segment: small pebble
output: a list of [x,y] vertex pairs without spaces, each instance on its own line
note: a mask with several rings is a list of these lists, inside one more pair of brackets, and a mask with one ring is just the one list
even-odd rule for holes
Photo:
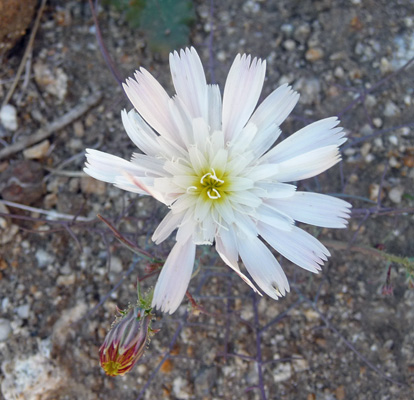
[[394,168],[400,168],[401,166],[401,164],[395,156],[391,156],[389,159],[389,165]]
[[373,121],[373,123],[376,128],[380,128],[382,126],[383,122],[381,118],[374,118]]
[[15,310],[19,317],[23,319],[27,319],[29,316],[30,309],[30,305],[28,304],[23,304],[25,305],[17,306]]
[[52,70],[51,70],[49,66],[41,61],[37,61],[33,67],[36,83],[45,91],[50,94],[56,97],[61,101],[66,97],[68,86],[68,77],[62,68],[58,67]]
[[80,138],[84,136],[85,130],[83,125],[81,121],[75,121],[73,125],[74,131],[76,137]]
[[17,112],[15,107],[9,104],[6,104],[1,108],[0,113],[0,119],[1,123],[7,130],[12,131],[16,131],[18,127],[17,116]]
[[294,84],[294,89],[298,91],[301,94],[299,102],[303,104],[309,104],[318,103],[321,90],[321,85],[319,79],[315,78],[305,79],[301,78]]
[[388,138],[389,142],[393,145],[397,146],[398,144],[398,140],[397,136],[393,135],[390,135]]
[[294,28],[292,24],[283,24],[280,29],[285,35],[290,36],[292,33]]
[[364,124],[360,129],[360,133],[365,136],[371,135],[373,132],[373,128],[368,124]]
[[260,5],[254,1],[252,0],[248,0],[247,2],[243,4],[242,8],[244,12],[249,14],[250,13],[254,14],[260,11]]
[[[369,199],[376,202],[378,199],[379,192],[380,188],[380,185],[375,183],[369,185]],[[380,199],[382,200],[384,196],[384,192],[382,189]]]
[[82,192],[86,194],[93,194],[102,195],[106,193],[106,185],[103,181],[99,181],[90,177],[82,177],[81,180],[81,184],[80,184]]
[[393,70],[392,65],[389,61],[389,60],[384,57],[382,57],[380,61],[380,70],[382,74],[386,74],[391,72]]
[[50,146],[50,142],[48,140],[44,140],[44,141],[27,149],[23,151],[23,154],[26,159],[40,159],[44,158],[47,154],[49,150]]
[[36,251],[35,257],[37,261],[38,267],[41,268],[47,267],[49,265],[53,262],[54,258],[51,254],[47,253],[44,249],[40,248]]
[[404,157],[403,162],[406,167],[413,168],[414,166],[414,155],[408,155]]
[[393,117],[397,116],[400,112],[400,111],[398,107],[394,102],[390,101],[388,101],[385,106],[384,113],[383,111],[384,116],[389,117]]
[[318,48],[312,48],[308,50],[305,55],[306,60],[313,62],[317,61],[323,58],[324,54],[322,49]]
[[383,147],[383,142],[381,138],[375,138],[374,140],[374,144],[377,148],[382,149]]
[[110,271],[116,274],[121,273],[123,270],[123,266],[122,262],[120,258],[116,256],[112,256],[111,258]]
[[68,275],[61,275],[57,278],[56,283],[57,286],[70,286],[74,285],[76,281],[76,277],[75,274],[72,274]]
[[366,144],[365,142],[361,148],[361,155],[364,157],[366,157],[369,153],[371,149],[371,144],[367,142]]
[[6,319],[0,318],[0,342],[4,342],[9,336],[11,332],[11,326],[10,321]]
[[299,41],[302,42],[303,42],[309,37],[311,30],[311,29],[309,25],[310,24],[304,23],[297,28],[294,33],[294,38]]
[[402,197],[404,193],[404,188],[400,186],[398,186],[391,189],[388,194],[389,199],[394,203],[397,204],[401,203]]
[[365,100],[364,104],[368,107],[370,108],[374,107],[377,103],[377,102],[376,98],[372,95],[367,95],[365,99]]
[[374,161],[375,157],[372,153],[367,154],[365,157],[365,161],[368,163],[372,163],[370,162]]
[[222,61],[221,62],[225,61],[227,57],[225,52],[223,51],[219,51],[216,56],[218,61]]
[[288,51],[292,51],[296,48],[296,44],[294,40],[289,39],[283,42],[283,47]]
[[340,79],[344,77],[344,71],[342,67],[341,66],[337,66],[335,69],[334,74],[334,76]]

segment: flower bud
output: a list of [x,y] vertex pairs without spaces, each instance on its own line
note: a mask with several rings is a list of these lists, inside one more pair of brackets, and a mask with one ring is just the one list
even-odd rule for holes
[[125,312],[121,312],[122,316],[114,322],[103,343],[99,350],[100,360],[101,365],[107,375],[112,376],[124,375],[125,373],[130,371],[143,354],[147,343],[152,332],[150,325],[151,325],[152,314],[146,309],[136,306],[128,309]]

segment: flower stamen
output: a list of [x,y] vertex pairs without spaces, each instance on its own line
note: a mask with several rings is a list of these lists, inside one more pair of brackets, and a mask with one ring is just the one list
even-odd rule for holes
[[210,172],[207,173],[201,177],[200,182],[202,185],[206,184],[204,182],[204,179],[208,177],[214,180],[219,183],[223,184],[224,182],[225,181],[218,178],[214,169],[215,168],[211,168],[211,169],[213,172],[213,174]]
[[[214,188],[211,188],[213,189],[207,191],[207,194],[210,199],[216,199],[221,198],[221,196],[219,192]],[[214,192],[215,194],[216,195],[212,195],[211,192]]]
[[198,189],[196,186],[189,186],[188,188],[187,186],[186,192],[189,193],[192,191],[196,192]]

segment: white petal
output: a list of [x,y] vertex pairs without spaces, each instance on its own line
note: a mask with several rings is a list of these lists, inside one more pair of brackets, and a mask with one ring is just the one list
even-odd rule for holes
[[244,55],[242,56],[238,55],[235,59],[229,72],[224,89],[223,102],[223,130],[225,134],[226,141],[231,141],[235,135],[239,133],[245,125],[257,104],[262,88],[265,76],[266,62],[256,58],[251,63],[251,57]]
[[346,227],[349,216],[351,205],[343,200],[330,196],[316,193],[312,193],[297,191],[293,197],[285,199],[272,199],[267,201],[272,206],[289,215],[297,221],[306,223],[322,227],[333,228],[342,228]]
[[191,146],[188,150],[188,154],[190,159],[191,165],[196,175],[201,176],[206,173],[205,170],[206,165],[208,165],[207,161],[204,154],[195,146]]
[[244,191],[254,187],[254,180],[249,178],[240,177],[234,176],[233,176],[229,178],[229,182],[227,187],[225,188],[230,192]]
[[337,146],[332,145],[313,150],[307,153],[302,154],[277,164],[278,168],[277,174],[275,174],[275,178],[279,181],[284,182],[290,182],[309,178],[317,175],[323,172],[339,162],[341,157]]
[[212,202],[211,201],[207,201],[202,197],[204,196],[198,196],[197,201],[196,199],[196,204],[194,212],[194,216],[197,222],[202,222],[207,217],[212,206]]
[[258,126],[259,129],[264,129],[273,124],[281,125],[293,109],[298,101],[299,99],[299,94],[293,90],[288,84],[284,84],[272,92],[258,107],[252,116],[249,122],[253,123]]
[[178,175],[192,175],[194,172],[187,162],[183,163],[183,160],[177,159],[171,158],[173,159],[167,160],[165,161],[164,168],[167,172],[173,176]]
[[264,156],[267,162],[274,163],[280,163],[303,154],[305,154],[317,149],[329,146],[339,146],[346,141],[345,134],[342,128],[337,126],[340,121],[335,117],[331,117],[313,123],[301,129],[277,145]]
[[235,221],[235,217],[234,210],[232,204],[227,197],[225,197],[219,202],[214,205],[215,209],[220,217],[226,224],[230,226]]
[[214,210],[210,215],[197,225],[193,239],[193,242],[198,245],[212,245],[213,243],[217,228],[217,226],[212,216],[213,216]]
[[330,254],[324,245],[311,235],[298,227],[294,227],[290,232],[282,231],[273,226],[259,222],[258,227],[259,234],[277,251],[292,262],[303,268],[312,272],[317,273],[321,266]]
[[261,197],[266,198],[288,198],[294,195],[296,191],[296,186],[291,184],[272,182],[257,182],[255,186],[266,191]]
[[198,198],[199,197],[190,193],[185,193],[180,196],[174,203],[171,207],[171,210],[175,213],[180,213],[190,208],[194,208],[196,204]]
[[276,227],[281,230],[288,232],[292,230],[295,222],[291,216],[276,208],[271,206],[269,200],[265,200],[262,205],[258,207],[255,211],[254,217],[259,220]]
[[192,140],[191,144],[195,145],[203,154],[206,154],[206,148],[209,138],[209,127],[205,119],[201,118],[197,118],[192,120]]
[[145,172],[145,176],[158,177],[163,177],[167,175],[164,169],[164,160],[143,154],[138,153],[134,153],[131,158],[131,163],[139,168]]
[[220,89],[218,85],[208,85],[208,122],[210,126],[210,131],[221,131],[222,127],[222,101]]
[[270,251],[261,240],[254,236],[237,237],[237,245],[240,256],[246,268],[253,279],[264,292],[274,299],[285,295],[290,290],[288,281],[285,274],[280,265]]
[[143,195],[149,195],[149,193],[141,188],[141,187],[136,185],[129,179],[123,176],[117,176],[113,185],[120,189],[134,193],[140,194]]
[[169,100],[170,114],[181,137],[183,142],[188,146],[192,141],[193,136],[192,133],[192,118],[186,106],[182,101],[180,97],[175,96]]
[[[118,177],[123,175],[123,170],[135,175],[143,177],[146,171],[139,166],[134,164],[119,157],[100,151],[93,149],[86,149],[86,161],[84,171],[86,173],[92,177],[99,180],[115,184]],[[137,193],[144,194],[145,192],[140,189]]]
[[230,149],[232,154],[238,154],[242,153],[249,148],[258,130],[257,126],[249,122],[241,131],[240,133],[234,136],[232,140],[228,145],[229,149]]
[[182,221],[179,227],[177,232],[176,237],[177,242],[185,242],[191,239],[195,244],[194,238],[193,238],[199,224],[198,225],[194,218],[194,213],[192,209],[188,209],[185,213]]
[[226,168],[229,174],[233,176],[242,175],[240,174],[246,175],[245,171],[247,166],[255,159],[254,155],[250,152],[249,153],[248,151],[241,154],[233,154],[227,164],[227,168]]
[[[266,164],[258,165],[254,166],[246,170],[246,174],[251,180],[258,182],[256,181],[266,180],[270,178],[272,178],[276,176],[278,177],[279,169],[280,169],[278,164],[272,164],[264,163]],[[277,179],[280,180],[282,179]]]
[[245,214],[247,213],[242,209],[241,211],[235,210],[234,215],[234,220],[233,224],[237,226],[237,230],[239,231],[246,236],[257,236],[257,229],[256,222],[252,220],[253,219],[249,216]]
[[231,202],[233,202],[247,206],[253,208],[259,207],[262,203],[262,199],[250,191],[242,191],[240,192],[233,192],[230,197]]
[[177,52],[171,53],[169,58],[172,77],[175,89],[177,94],[188,110],[192,118],[202,117],[207,121],[208,113],[208,93],[206,80],[202,64],[198,55],[195,49],[192,47],[189,49],[181,50],[179,55]]
[[248,122],[256,125],[258,129],[258,132],[253,141],[252,146],[252,150],[258,157],[270,148],[272,144],[276,141],[280,134],[280,130],[278,128],[284,121],[293,109],[295,106],[299,98],[299,94],[291,89],[291,87],[286,84],[281,86],[271,93],[259,106]]
[[183,213],[174,214],[171,210],[164,218],[153,233],[152,240],[158,245],[163,241],[178,227],[184,217]]
[[214,153],[210,154],[210,158],[211,162],[210,163],[211,167],[215,169],[215,171],[226,171],[228,156],[228,151],[222,148],[218,150]]
[[128,135],[135,145],[145,153],[152,156],[156,155],[160,152],[160,148],[159,144],[157,140],[157,135],[153,131],[147,124],[139,115],[135,110],[132,110],[127,113],[126,110],[122,110],[121,115],[123,124],[126,131]]
[[[164,204],[169,205],[170,203],[165,197],[164,193],[157,191],[154,187],[154,179],[150,178],[150,179],[143,178],[132,174],[127,171],[122,171],[122,176],[116,178],[115,183],[118,187],[126,187],[128,180],[130,185],[133,185],[142,190],[147,194],[153,197]],[[148,185],[148,181],[150,182]]]
[[236,272],[239,277],[245,282],[257,293],[261,294],[247,277],[246,275],[241,272],[238,263],[238,254],[237,245],[234,233],[232,229],[228,230],[222,228],[216,236],[216,245],[215,247],[220,256],[225,263]]
[[135,80],[130,78],[122,85],[128,97],[138,112],[150,126],[160,134],[171,140],[176,140],[183,148],[183,143],[176,129],[174,122],[171,117],[169,109],[169,102],[170,98],[166,92],[154,77],[147,71],[143,67],[135,73]]
[[169,255],[162,269],[154,290],[154,294],[152,302],[152,307],[159,309],[163,312],[167,312],[171,314],[179,307],[187,290],[189,282],[191,278],[194,263],[196,246],[189,240],[184,243],[176,243]]

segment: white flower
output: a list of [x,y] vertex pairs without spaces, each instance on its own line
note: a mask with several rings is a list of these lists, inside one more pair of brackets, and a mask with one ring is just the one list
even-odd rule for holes
[[290,290],[285,273],[262,239],[290,261],[312,272],[317,272],[330,253],[317,239],[295,225],[295,221],[330,228],[346,227],[351,205],[342,200],[321,194],[296,191],[296,185],[288,183],[316,176],[336,164],[340,159],[338,147],[347,140],[335,117],[321,120],[307,126],[271,149],[280,134],[279,127],[297,103],[299,95],[287,85],[283,85],[270,94],[255,110],[265,78],[265,61],[245,55],[236,57],[225,84],[223,101],[218,85],[207,85],[203,67],[195,49],[191,48],[170,54],[170,66],[176,94],[172,99],[149,72],[142,68],[124,84],[124,90],[137,111],[122,111],[122,121],[129,137],[143,153],[134,153],[130,161],[92,149],[86,151],[87,160],[85,172],[96,179],[112,183],[122,189],[144,195],[150,195],[171,209],[151,237],[157,244],[163,241],[177,228],[176,243],[163,266],[155,288],[152,306],[172,314],[182,302],[192,274],[197,244],[214,244],[224,262],[255,290],[253,283],[240,270],[238,263],[239,256],[256,284],[269,296],[276,299]]

